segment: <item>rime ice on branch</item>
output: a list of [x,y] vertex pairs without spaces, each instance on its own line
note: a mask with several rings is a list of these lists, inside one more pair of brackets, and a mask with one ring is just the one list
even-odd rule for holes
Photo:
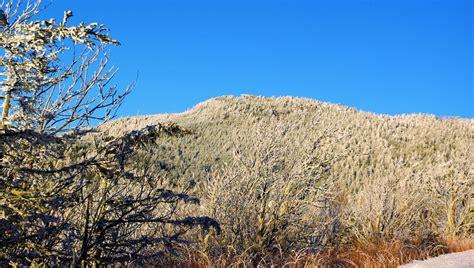
[[114,112],[130,89],[129,87],[120,94],[115,85],[109,85],[116,72],[116,68],[108,66],[109,59],[107,45],[119,45],[119,42],[111,38],[106,27],[97,23],[82,23],[72,27],[67,23],[74,13],[65,10],[62,20],[35,20],[35,15],[42,11],[41,0],[33,2],[11,1],[1,6],[0,21],[0,45],[4,52],[0,59],[1,71],[2,103],[1,129],[13,128],[17,129],[34,128],[41,132],[59,133],[69,129],[81,127],[89,124],[91,120],[106,120],[112,117]]

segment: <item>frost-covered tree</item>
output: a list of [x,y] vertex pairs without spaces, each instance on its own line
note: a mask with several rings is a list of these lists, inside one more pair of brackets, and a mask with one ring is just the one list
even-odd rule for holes
[[184,209],[187,204],[196,204],[200,200],[188,194],[190,188],[182,190],[167,189],[164,178],[150,172],[152,164],[143,157],[147,145],[156,143],[160,135],[182,135],[187,132],[176,126],[151,126],[116,138],[88,133],[82,129],[94,120],[102,122],[111,118],[129,90],[119,93],[115,86],[108,86],[115,73],[115,68],[107,68],[108,58],[105,47],[120,44],[111,38],[103,25],[95,23],[69,26],[67,21],[73,14],[67,10],[59,23],[54,19],[43,21],[35,20],[35,16],[42,10],[41,0],[24,3],[14,0],[0,5],[6,12],[0,12],[0,45],[4,52],[0,59],[2,70],[2,115],[0,121],[0,266],[34,266],[38,264],[50,266],[77,266],[121,264],[144,264],[151,259],[155,264],[164,254],[187,242],[182,236],[198,225],[206,230],[210,227],[220,228],[216,221],[204,216],[190,217]]
[[115,86],[109,84],[117,69],[108,66],[109,57],[106,49],[108,45],[119,45],[119,42],[110,37],[107,29],[104,25],[96,23],[81,23],[77,25],[69,25],[69,20],[73,15],[72,11],[65,11],[62,20],[36,20],[35,16],[42,11],[41,1],[23,3],[14,0],[1,4],[2,12],[0,16],[0,46],[4,52],[0,59],[2,81],[3,101],[0,128],[34,128],[41,132],[58,133],[74,127],[81,127],[96,119],[100,120],[109,119],[128,91],[119,94]]

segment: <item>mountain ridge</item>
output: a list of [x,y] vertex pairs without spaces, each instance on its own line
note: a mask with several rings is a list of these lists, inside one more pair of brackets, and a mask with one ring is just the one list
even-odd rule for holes
[[359,116],[376,118],[386,120],[400,120],[401,122],[409,120],[449,120],[459,122],[464,122],[469,125],[474,123],[474,118],[450,117],[452,116],[442,117],[425,113],[415,113],[391,115],[365,111],[344,105],[321,101],[309,98],[287,96],[267,97],[244,94],[238,96],[227,95],[211,98],[195,105],[191,108],[185,111],[176,113],[166,113],[146,115],[128,116],[122,117],[106,123],[99,127],[102,130],[120,121],[125,121],[131,124],[132,128],[128,128],[125,130],[133,130],[151,124],[158,122],[167,122],[180,121],[186,118],[196,116],[203,116],[206,112],[212,115],[210,119],[215,119],[216,113],[233,113],[258,112],[254,109],[252,110],[250,106],[261,107],[260,112],[268,112],[270,116],[272,113],[297,111],[305,109],[312,110],[325,110],[328,112],[341,112],[351,114],[359,114]]
[[[171,163],[177,159],[182,167],[184,162],[190,167],[183,169],[176,168],[176,177],[205,177],[209,175],[202,170],[214,170],[234,161],[235,151],[244,152],[250,156],[261,143],[272,143],[274,147],[281,147],[280,157],[290,166],[317,156],[307,156],[309,148],[319,148],[320,144],[328,144],[317,157],[324,158],[323,154],[330,153],[341,157],[331,162],[332,170],[328,176],[335,180],[345,176],[346,183],[358,179],[360,174],[371,176],[389,174],[398,174],[402,176],[425,169],[435,173],[443,173],[445,169],[439,167],[471,161],[467,166],[474,172],[474,155],[465,150],[474,146],[474,120],[470,119],[450,118],[444,119],[431,115],[416,114],[397,116],[378,115],[339,105],[312,100],[291,97],[269,98],[245,95],[240,97],[219,97],[208,100],[183,113],[122,118],[100,126],[100,132],[113,136],[122,134],[154,124],[175,124],[188,130],[193,134],[178,138],[162,137],[159,141],[161,145],[153,149],[154,154],[164,162]],[[354,165],[358,167],[356,173],[349,171],[354,169]],[[404,163],[404,167],[398,167],[400,160]]]

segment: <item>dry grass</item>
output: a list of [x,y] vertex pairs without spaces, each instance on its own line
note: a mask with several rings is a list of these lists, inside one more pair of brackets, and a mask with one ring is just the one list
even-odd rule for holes
[[248,255],[244,253],[238,256],[230,257],[223,255],[215,257],[211,257],[202,252],[194,252],[189,254],[187,259],[180,262],[178,266],[183,267],[256,267],[286,267],[290,268],[295,267],[364,267],[368,268],[391,267],[397,267],[415,260],[422,260],[438,256],[444,254],[458,252],[468,250],[474,248],[474,244],[473,240],[451,240],[447,243],[432,242],[432,244],[408,244],[397,241],[376,244],[362,245],[355,245],[351,248],[343,250],[335,250],[322,253],[317,253],[308,249],[304,249],[293,253],[287,257],[283,257],[284,254],[280,252],[273,255],[269,255],[253,261]]
[[447,238],[443,240],[443,244],[446,246],[447,250],[448,253],[460,252],[474,249],[474,239],[459,239],[451,238]]

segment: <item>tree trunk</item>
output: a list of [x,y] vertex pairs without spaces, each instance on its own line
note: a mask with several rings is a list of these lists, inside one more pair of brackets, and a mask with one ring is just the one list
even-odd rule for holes
[[2,118],[0,124],[0,128],[3,129],[7,129],[8,123],[7,124],[9,113],[9,112],[11,105],[11,91],[7,91],[6,94],[3,104]]

